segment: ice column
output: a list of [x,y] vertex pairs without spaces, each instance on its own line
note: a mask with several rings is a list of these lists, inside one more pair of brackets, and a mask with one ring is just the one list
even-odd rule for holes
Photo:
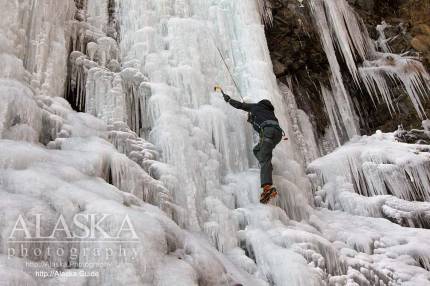
[[[310,3],[311,9],[315,19],[316,25],[320,31],[321,41],[327,56],[332,72],[332,78],[330,79],[332,92],[330,96],[326,87],[322,87],[322,92],[324,100],[338,143],[342,143],[356,135],[360,134],[359,129],[358,119],[355,113],[351,99],[344,85],[340,66],[336,56],[334,43],[330,28],[330,24],[329,20],[326,16],[324,8],[325,2],[320,0],[312,0]],[[346,53],[346,59],[350,59],[348,66],[354,75],[356,72],[355,64],[351,53]],[[340,21],[337,14],[334,15],[332,20]],[[346,29],[343,24],[342,32]]]

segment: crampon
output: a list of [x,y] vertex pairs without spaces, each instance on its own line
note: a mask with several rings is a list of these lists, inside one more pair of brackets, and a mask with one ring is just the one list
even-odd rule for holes
[[266,186],[268,187],[264,187],[263,191],[260,197],[260,203],[265,204],[267,204],[271,199],[276,197],[278,193],[275,187],[273,186]]

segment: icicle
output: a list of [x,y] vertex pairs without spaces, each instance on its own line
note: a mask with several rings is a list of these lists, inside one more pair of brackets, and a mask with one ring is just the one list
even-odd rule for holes
[[391,194],[401,199],[413,201],[429,200],[430,196],[430,181],[428,175],[430,165],[425,158],[425,154],[412,152],[409,148],[418,148],[420,145],[411,145],[395,142],[393,134],[385,135],[378,133],[368,138],[365,137],[342,147],[333,153],[328,155],[313,162],[309,167],[309,172],[314,173],[319,177],[319,181],[318,185],[322,186],[326,183],[331,182],[335,182],[338,176],[346,178],[347,182],[353,184],[355,192],[361,195],[368,196],[374,196]]
[[390,53],[391,51],[390,46],[389,48],[388,42],[392,39],[387,39],[384,32],[386,28],[393,27],[384,21],[382,21],[381,24],[377,25],[376,27],[377,33],[378,31],[379,36],[376,43],[376,47],[381,49],[382,51],[386,53]]
[[313,129],[308,117],[303,111],[298,109],[294,96],[289,88],[283,83],[279,82],[279,87],[280,91],[286,100],[287,109],[288,111],[287,113],[291,118],[294,135],[290,140],[297,141],[297,145],[299,146],[301,154],[303,154],[304,160],[305,165],[309,164],[310,162],[319,157],[318,148],[316,144],[316,140],[312,130]]
[[358,68],[367,89],[370,94],[378,94],[378,90],[390,111],[394,111],[395,108],[393,104],[391,89],[387,81],[386,77],[390,78],[394,81],[399,80],[412,102],[416,111],[422,120],[425,116],[425,111],[421,101],[427,99],[430,91],[430,76],[422,64],[416,59],[408,57],[402,57],[398,55],[386,53],[388,54],[379,54],[379,59],[372,61],[365,61],[363,67]]
[[122,86],[122,80],[120,76],[107,70],[97,67],[89,70],[86,85],[86,101],[85,105],[86,111],[104,120],[106,123],[111,124],[116,121],[126,121],[125,114],[126,103],[125,102]]
[[[429,95],[430,77],[420,62],[414,59],[397,55],[377,53],[375,45],[369,37],[365,26],[345,0],[336,1],[330,0],[312,0],[310,3],[313,16],[320,33],[320,37],[333,74],[332,85],[337,92],[344,95],[346,104],[337,105],[341,109],[347,107],[347,113],[351,113],[353,108],[349,101],[349,96],[344,88],[338,60],[336,58],[335,45],[340,52],[357,86],[363,81],[368,92],[373,100],[381,94],[391,114],[396,111],[393,103],[391,90],[388,80],[400,80],[411,100],[420,118],[424,118],[425,114],[421,103],[421,99]],[[379,43],[384,51],[389,51],[383,31],[388,25],[384,22],[377,27],[379,35]],[[363,67],[357,67],[357,62],[364,62]],[[346,120],[342,116],[342,121]]]
[[331,84],[332,92],[329,92],[327,88],[321,85],[321,93],[327,113],[329,117],[332,129],[335,135],[336,140],[338,145],[343,144],[354,136],[359,134],[358,124],[356,116],[346,90],[341,90],[338,88],[344,88],[342,84],[336,83],[334,78],[331,78]]
[[339,114],[337,110],[336,109],[336,105],[329,91],[323,86],[321,86],[321,92],[327,114],[328,114],[332,129],[335,135],[337,145],[340,146],[341,144],[340,135],[342,134],[338,134],[342,131],[341,126],[341,121],[339,118]]
[[257,2],[259,13],[260,13],[263,24],[270,26],[271,26],[273,22],[272,8],[271,4],[272,5],[270,0],[256,0]]
[[147,124],[144,129],[144,122],[147,117],[146,101],[148,100],[148,89],[141,88],[143,83],[149,81],[146,77],[136,69],[130,68],[126,68],[121,71],[120,74],[122,81],[122,88],[124,92],[126,110],[127,118],[127,122],[131,129],[137,133],[141,137],[144,133],[145,129],[148,129]]
[[346,1],[320,0],[312,0],[311,3],[312,12],[317,26],[320,31],[320,36],[332,70],[338,69],[334,47],[334,43],[340,51],[352,76],[357,84],[359,84],[359,79],[356,65],[356,61],[365,59],[368,56],[374,54],[374,47],[369,37],[363,23],[357,17],[355,13]]
[[[336,108],[342,122],[335,128],[341,128],[342,125],[345,129],[348,140],[349,139],[356,135],[360,134],[358,124],[352,103],[349,95],[344,85],[342,76],[339,64],[337,60],[332,36],[330,31],[329,21],[326,17],[324,7],[324,1],[320,0],[311,0],[311,7],[317,26],[320,31],[320,37],[332,71],[331,86],[333,92],[332,101],[336,106],[336,107],[328,101],[328,97],[327,90],[323,90],[324,95],[327,100],[327,107],[332,109],[327,113],[334,114],[333,112]],[[339,18],[342,15],[336,14],[334,17],[335,20],[340,21]],[[344,140],[341,140],[337,134],[337,141],[343,143]],[[339,132],[337,129],[333,128],[334,133]],[[343,12],[345,12],[346,7],[343,6]],[[349,54],[349,58],[352,58],[352,54]],[[336,13],[340,13],[338,10],[335,10]],[[329,6],[334,9],[333,5]],[[345,23],[340,26],[344,27]],[[355,62],[354,65],[354,70],[355,69]],[[350,65],[352,69],[352,64],[350,64]],[[341,31],[345,32],[344,29]]]

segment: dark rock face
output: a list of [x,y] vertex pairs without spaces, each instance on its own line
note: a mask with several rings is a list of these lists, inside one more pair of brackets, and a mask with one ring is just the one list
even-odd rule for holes
[[426,130],[413,129],[409,131],[403,130],[400,126],[399,128],[395,133],[395,138],[400,142],[408,143],[413,144],[424,144],[428,145],[430,143],[430,139],[429,132],[425,131]]
[[[356,11],[364,21],[372,38],[377,40],[378,36],[375,27],[383,21],[390,25],[385,31],[386,38],[394,38],[388,43],[394,53],[400,53],[409,52],[413,55],[420,56],[425,64],[430,68],[430,0],[387,0],[383,1],[361,0],[347,0],[354,7]],[[372,3],[373,8],[369,10],[369,3]]]
[[402,17],[408,19],[411,26],[410,30],[410,34],[412,38],[410,43],[413,48],[420,53],[423,58],[425,64],[428,69],[430,68],[430,0],[410,0],[401,6],[401,13]]
[[[368,11],[372,11],[375,7],[375,1],[373,0],[350,0],[349,3],[353,5],[357,6],[363,9]],[[380,4],[378,0],[376,5]]]
[[[307,6],[303,1],[305,7],[300,7],[299,1],[272,0],[273,12],[273,25],[267,28],[268,45],[271,52],[275,73],[281,81],[286,82],[286,76],[290,76],[292,80],[292,87],[299,108],[304,110],[310,117],[318,136],[322,136],[329,122],[324,110],[324,104],[321,99],[319,81],[327,86],[330,73],[330,68]],[[386,0],[382,1],[366,0],[347,0],[363,20],[372,39],[377,40],[379,35],[375,27],[385,21],[388,26],[384,31],[386,38],[391,38],[389,45],[393,53],[408,53],[412,56],[419,56],[426,67],[430,69],[430,0]],[[385,132],[393,132],[400,123],[407,129],[418,128],[421,124],[421,120],[417,115],[410,100],[401,87],[393,84],[392,88],[396,90],[395,103],[399,112],[391,115],[384,102],[375,107],[369,95],[363,93],[353,82],[345,66],[342,66],[345,84],[356,106],[357,114],[361,114],[360,126],[362,134],[369,134],[379,129]],[[424,105],[426,113],[430,115],[430,101],[426,101]],[[343,61],[339,60],[341,66]]]
[[270,49],[275,73],[279,80],[287,84],[287,77],[291,77],[292,88],[295,95],[298,107],[310,115],[312,123],[316,127],[318,134],[323,135],[325,128],[329,123],[328,118],[321,108],[324,104],[320,95],[320,90],[319,81],[328,85],[330,70],[329,65],[318,35],[315,29],[307,7],[302,7],[298,1],[274,1],[273,6],[273,24],[267,31],[268,44]]
[[[390,26],[385,29],[385,35],[387,39],[391,38],[389,45],[393,53],[401,54],[404,53],[409,53],[409,55],[419,57],[429,71],[430,68],[430,0],[387,0],[383,1],[363,0],[348,0],[365,23],[371,37],[376,40],[379,36],[375,27],[384,21]],[[371,106],[366,106],[365,111],[368,119],[365,126],[363,125],[365,133],[371,133],[378,129],[386,132],[390,132],[395,130],[399,124],[403,125],[405,129],[419,128],[421,125],[421,120],[417,115],[411,102],[405,93],[402,88],[393,86],[396,90],[397,96],[395,100],[398,109],[397,113],[390,115],[387,108],[384,104],[379,105],[375,108]],[[427,115],[430,115],[430,103],[428,100],[423,103]],[[373,2],[373,9],[368,9],[369,3],[363,2]]]

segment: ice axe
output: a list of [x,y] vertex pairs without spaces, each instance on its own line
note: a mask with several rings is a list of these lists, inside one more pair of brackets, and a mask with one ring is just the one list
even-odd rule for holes
[[216,92],[221,92],[224,96],[224,93],[220,85],[215,85],[214,88],[215,93]]
[[[217,84],[217,85],[214,86],[214,91],[217,92],[221,92],[222,95],[227,95],[229,94],[225,94],[224,91],[221,86]],[[239,94],[242,99],[243,102],[243,97]]]
[[[236,89],[237,89],[239,95],[243,102],[244,97],[243,97],[240,89],[238,85],[234,79],[233,76],[230,71],[227,65],[226,64],[227,69],[229,72],[231,78],[234,84]],[[216,92],[220,91],[223,95],[225,94],[222,89],[221,86],[217,85],[215,85],[214,90]]]
[[225,95],[229,96],[227,94],[226,95],[220,85],[216,85],[214,87],[214,91],[216,92],[220,92],[223,96],[227,96]]
[[[214,91],[217,92],[222,92],[220,93],[224,96],[227,95],[228,97],[227,93],[226,95],[220,85],[215,85],[214,87]],[[242,100],[243,102],[243,98],[241,95]]]

